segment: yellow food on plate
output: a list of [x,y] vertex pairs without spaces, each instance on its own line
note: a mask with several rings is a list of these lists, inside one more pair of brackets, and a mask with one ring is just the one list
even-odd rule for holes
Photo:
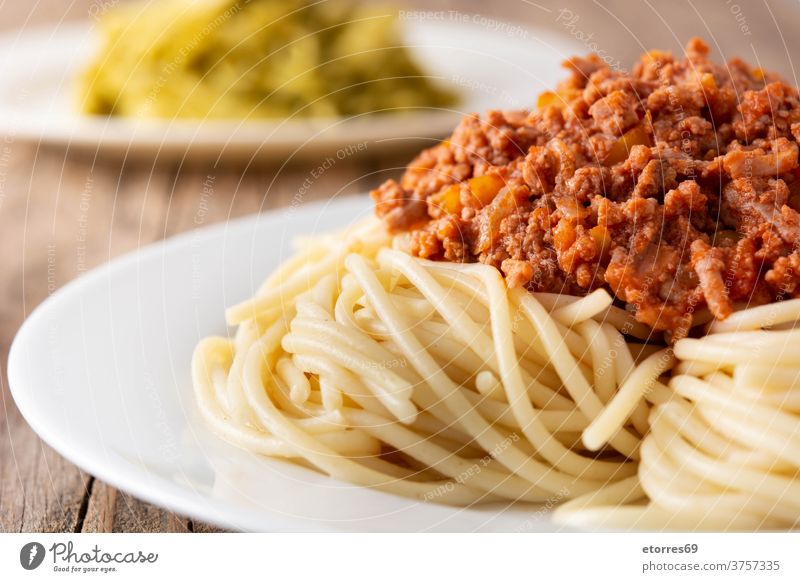
[[100,24],[100,48],[79,80],[81,108],[85,113],[146,118],[208,118],[215,119],[353,116],[373,112],[396,112],[410,108],[445,107],[455,104],[457,96],[421,70],[403,43],[391,8],[362,7],[350,2],[326,2],[254,0],[165,0],[123,4],[104,14]]

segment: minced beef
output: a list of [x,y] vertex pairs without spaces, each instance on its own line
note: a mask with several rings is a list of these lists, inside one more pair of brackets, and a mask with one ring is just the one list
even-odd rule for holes
[[389,181],[373,192],[377,213],[393,232],[405,232],[409,252],[433,260],[488,263],[501,270],[510,286],[524,286],[529,290],[581,294],[603,286],[635,313],[638,320],[677,339],[687,334],[698,311],[705,307],[720,320],[732,313],[735,302],[760,303],[800,294],[800,174],[797,143],[800,138],[800,102],[797,90],[777,78],[736,59],[723,66],[708,60],[708,47],[696,38],[689,43],[682,59],[656,50],[643,55],[629,74],[611,69],[595,56],[572,59],[565,64],[572,75],[554,91],[541,95],[535,111],[495,111],[466,117],[448,140],[417,155],[399,182]]

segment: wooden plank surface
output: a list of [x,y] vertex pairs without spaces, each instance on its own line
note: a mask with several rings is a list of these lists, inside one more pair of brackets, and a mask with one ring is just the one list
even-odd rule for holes
[[[0,532],[216,531],[213,527],[178,516],[142,502],[82,472],[42,443],[27,425],[10,399],[5,372],[10,341],[26,316],[53,291],[80,274],[120,254],[194,227],[204,183],[213,182],[214,196],[208,197],[204,225],[289,204],[316,162],[246,168],[205,166],[109,160],[18,142],[11,137],[0,137],[0,399]],[[428,11],[443,11],[441,18],[453,18],[448,11],[457,9],[463,14],[496,13],[508,19],[519,19],[565,35],[592,34],[599,47],[627,64],[645,45],[675,49],[694,33],[712,37],[717,50],[728,56],[738,53],[752,60],[754,52],[762,66],[777,68],[791,78],[793,71],[785,58],[800,49],[800,36],[790,29],[800,20],[786,13],[792,3],[773,4],[770,11],[743,2],[744,18],[752,33],[745,35],[738,19],[723,2],[669,3],[663,26],[649,26],[647,40],[637,35],[635,22],[653,22],[656,5],[609,0],[601,5],[590,0],[568,3],[578,20],[569,25],[559,16],[562,2],[515,0],[491,5],[475,0],[416,1]],[[316,181],[306,200],[340,194],[360,192],[399,172],[403,159],[374,159],[367,153],[337,164]],[[0,28],[7,29],[83,17],[111,3],[98,0],[41,0],[32,3],[0,0]],[[782,23],[783,36],[775,34],[777,21]]]

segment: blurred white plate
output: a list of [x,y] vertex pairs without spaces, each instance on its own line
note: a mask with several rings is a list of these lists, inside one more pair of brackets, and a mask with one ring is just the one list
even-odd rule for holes
[[13,397],[30,426],[55,450],[91,474],[138,497],[189,516],[231,528],[262,531],[281,530],[328,531],[334,530],[385,531],[555,531],[537,507],[521,504],[462,509],[416,501],[336,481],[311,470],[244,452],[216,438],[204,425],[195,407],[190,377],[190,357],[199,339],[212,334],[225,334],[224,308],[251,295],[264,277],[291,253],[290,240],[298,233],[306,234],[342,227],[373,212],[367,196],[290,208],[200,229],[142,249],[108,263],[60,289],[34,311],[21,328],[10,350],[8,375]]
[[558,63],[572,54],[584,52],[570,39],[512,25],[495,27],[445,18],[427,20],[401,19],[405,39],[428,74],[450,85],[462,95],[462,103],[452,110],[422,110],[405,114],[350,118],[268,121],[251,120],[219,121],[125,119],[82,115],[78,110],[74,78],[97,48],[97,35],[89,23],[71,23],[48,29],[23,30],[0,37],[0,134],[85,150],[99,150],[110,154],[174,158],[183,156],[253,158],[320,155],[357,142],[367,142],[372,149],[419,147],[421,142],[446,136],[465,112],[481,112],[491,108],[518,108],[532,105],[540,92],[551,87],[562,75]]

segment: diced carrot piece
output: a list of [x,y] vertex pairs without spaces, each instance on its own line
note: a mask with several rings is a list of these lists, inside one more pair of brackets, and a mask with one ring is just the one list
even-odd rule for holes
[[539,95],[537,102],[537,108],[542,109],[549,106],[558,105],[559,103],[559,98],[557,94],[550,91],[546,91]]
[[499,191],[506,184],[502,177],[496,174],[486,174],[481,176],[470,179],[468,184],[471,194],[477,199],[481,206],[484,206],[492,201]]
[[460,184],[453,184],[446,187],[439,192],[431,197],[431,203],[436,207],[449,214],[460,214],[461,210],[460,193]]
[[612,145],[606,158],[603,163],[608,166],[614,165],[622,162],[626,160],[632,147],[638,145],[644,145],[651,146],[652,142],[651,138],[644,125],[638,125],[625,133]]
[[706,73],[701,76],[700,81],[700,85],[705,91],[712,92],[717,90],[717,86],[714,77],[711,73]]
[[667,62],[672,60],[672,55],[669,51],[654,50],[650,50],[642,56],[642,61],[651,63],[658,62]]
[[577,238],[577,234],[573,225],[567,220],[560,220],[554,231],[554,246],[558,251],[563,252],[570,248]]
[[568,105],[573,100],[581,96],[582,90],[575,88],[561,88],[556,92],[546,91],[539,95],[537,102],[537,108],[541,109],[552,106],[562,108]]

